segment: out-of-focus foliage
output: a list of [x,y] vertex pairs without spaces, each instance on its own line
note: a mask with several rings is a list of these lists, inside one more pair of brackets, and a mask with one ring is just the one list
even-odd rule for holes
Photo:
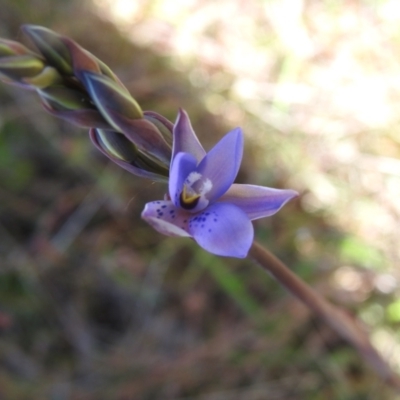
[[[144,204],[164,194],[165,186],[135,177],[108,163],[90,144],[86,132],[45,114],[33,93],[0,85],[0,397],[8,399],[268,399],[394,399],[394,394],[363,364],[356,353],[319,322],[264,273],[248,261],[210,257],[189,240],[161,237],[138,218]],[[187,1],[113,1],[113,11],[105,1],[0,0],[0,36],[19,41],[18,27],[23,23],[40,24],[69,36],[104,61],[111,67],[145,110],[154,110],[174,121],[178,107],[187,108],[199,137],[208,148],[229,129],[241,124],[247,136],[245,160],[238,180],[269,186],[296,188],[303,195],[277,216],[256,222],[256,237],[326,297],[359,315],[369,327],[375,344],[398,366],[399,289],[398,196],[400,186],[398,110],[400,81],[398,19],[395,2],[283,1]]]

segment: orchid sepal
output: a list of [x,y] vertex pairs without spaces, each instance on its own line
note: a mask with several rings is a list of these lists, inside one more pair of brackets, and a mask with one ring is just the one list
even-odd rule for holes
[[271,216],[277,212],[290,200],[298,196],[296,191],[289,189],[279,189],[247,184],[233,184],[225,194],[218,201],[231,203],[242,209],[251,221],[252,220]]
[[179,152],[184,152],[192,154],[197,160],[199,162],[206,156],[206,152],[201,144],[198,139],[193,129],[188,115],[185,110],[179,108],[178,116],[173,128],[173,146],[171,163],[174,158]]

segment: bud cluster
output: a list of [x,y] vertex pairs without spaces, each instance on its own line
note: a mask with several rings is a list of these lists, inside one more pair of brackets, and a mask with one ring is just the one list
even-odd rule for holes
[[21,30],[35,45],[37,52],[32,51],[20,43],[0,38],[0,80],[37,92],[44,107],[51,114],[82,127],[90,128],[89,133],[91,140],[100,151],[117,164],[135,174],[155,180],[164,180],[168,177],[171,154],[173,124],[161,115],[151,111],[143,111],[125,87],[108,66],[68,37],[63,36],[43,27],[31,25],[24,25]]

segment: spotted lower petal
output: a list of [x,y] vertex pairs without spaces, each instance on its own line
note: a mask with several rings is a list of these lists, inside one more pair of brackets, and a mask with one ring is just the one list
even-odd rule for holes
[[143,219],[159,232],[168,236],[178,236],[189,237],[188,228],[188,221],[189,219],[187,213],[176,208],[171,201],[156,201],[147,203],[141,215]]
[[199,141],[191,125],[190,120],[187,114],[184,110],[180,109],[173,130],[173,148],[172,155],[173,159],[179,152],[191,153],[196,159],[199,163],[204,157],[206,153]]
[[188,231],[198,244],[206,250],[211,253],[222,256],[228,256],[240,258],[246,257],[253,240],[254,233],[252,224],[246,214],[239,208],[234,205],[226,203],[215,203],[203,211],[190,218],[189,223]]
[[211,203],[224,194],[232,184],[239,170],[243,152],[243,135],[240,128],[236,128],[223,137],[210,151],[202,160],[196,170],[202,175],[204,181],[210,181],[212,185],[206,196]]

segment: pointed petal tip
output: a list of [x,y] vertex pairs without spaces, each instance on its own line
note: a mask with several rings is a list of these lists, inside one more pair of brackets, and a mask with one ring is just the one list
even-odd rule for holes
[[[234,134],[236,138],[236,143],[238,151],[241,155],[241,159],[243,155],[244,145],[244,135],[241,127],[238,127],[234,129],[231,131],[235,133]],[[240,159],[239,166],[240,167],[241,160]]]
[[189,116],[188,114],[183,108],[179,107],[178,112],[174,126],[177,127],[182,125],[183,124],[187,125],[187,124],[191,125]]
[[241,127],[237,127],[233,129],[227,134],[236,134],[234,135],[239,136],[243,138],[243,131]]
[[285,205],[291,200],[299,196],[299,194],[297,191],[290,189],[281,189],[281,190],[284,195],[284,197],[281,204],[277,210],[275,211],[277,212]]
[[287,195],[287,199],[285,203],[289,201],[294,198],[299,197],[299,192],[296,191],[291,189],[284,189],[284,191],[285,191]]
[[251,220],[268,217],[276,213],[288,202],[292,199],[298,196],[298,192],[290,189],[278,189],[254,185],[240,184],[233,184],[229,189],[227,193],[220,198],[220,201],[234,204],[244,211]]
[[241,127],[236,127],[227,133],[222,137],[220,141],[226,141],[227,145],[229,143],[235,143],[236,146],[238,146],[238,149],[243,149],[244,145],[244,136],[243,131]]
[[181,118],[185,118],[189,119],[189,116],[185,109],[184,109],[181,107],[179,107],[178,110],[177,120]]

